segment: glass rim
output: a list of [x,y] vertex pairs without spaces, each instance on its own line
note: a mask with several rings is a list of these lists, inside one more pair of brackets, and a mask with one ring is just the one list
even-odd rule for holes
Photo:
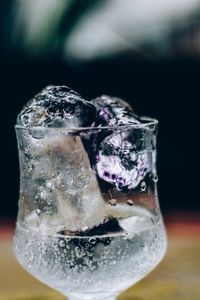
[[140,129],[145,128],[149,128],[153,125],[158,125],[159,121],[157,119],[149,117],[143,116],[139,118],[145,123],[133,124],[129,124],[109,126],[89,127],[71,127],[73,128],[67,127],[54,127],[34,126],[30,126],[24,127],[26,126],[16,124],[14,127],[16,128],[14,129],[31,130],[43,130],[52,131],[50,130],[57,131],[80,131],[97,130],[116,129],[131,128]]

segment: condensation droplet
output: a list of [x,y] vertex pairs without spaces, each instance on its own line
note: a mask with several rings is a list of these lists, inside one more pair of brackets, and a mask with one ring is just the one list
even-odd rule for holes
[[141,191],[145,191],[146,189],[146,183],[147,182],[143,181],[141,183]]
[[153,177],[153,181],[156,182],[158,181],[158,175],[155,173]]
[[128,198],[127,203],[128,205],[132,206],[134,204],[133,200],[129,199]]
[[117,200],[115,199],[110,199],[108,203],[112,206],[116,206],[117,204]]

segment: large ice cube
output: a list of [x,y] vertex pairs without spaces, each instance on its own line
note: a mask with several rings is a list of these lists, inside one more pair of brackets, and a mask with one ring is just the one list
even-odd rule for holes
[[95,123],[96,126],[118,126],[126,124],[136,124],[140,123],[140,121],[138,117],[134,112],[130,105],[124,101],[122,99],[105,95],[96,98],[91,101],[95,106],[97,110],[97,115]]
[[141,152],[133,138],[133,130],[127,130],[116,132],[108,136],[104,139],[100,145],[100,148],[96,156],[96,169],[100,178],[107,182],[116,186],[118,190],[123,192],[127,192],[136,187],[148,172],[149,168],[147,151],[143,150]]
[[35,203],[36,212],[40,218],[42,226],[49,227],[55,227],[60,230],[82,231],[102,223],[106,217],[105,204],[100,192],[94,170],[91,169],[90,163],[86,152],[79,136],[63,135],[52,134],[36,142],[30,149],[32,157],[34,157],[33,166],[31,173],[32,184],[29,187],[29,193],[32,197]]
[[[148,172],[149,168],[147,151],[138,142],[139,140],[141,144],[142,138],[137,136],[138,131],[128,125],[134,125],[141,124],[142,122],[132,109],[129,104],[118,98],[117,98],[104,95],[93,100],[92,100],[97,110],[97,115],[95,123],[96,126],[108,126],[109,128],[99,133],[91,135],[91,145],[93,145],[93,152],[91,155],[91,161],[99,176],[103,181],[116,186],[119,191],[127,192],[136,187]],[[123,125],[127,125],[127,128],[123,129]],[[117,130],[116,126],[122,127]]]
[[94,105],[87,101],[82,98],[81,95],[66,86],[48,86],[30,100],[25,106],[18,116],[17,120],[17,124],[22,125],[28,127],[40,126],[45,127],[64,127],[69,128],[86,127],[91,125],[95,118],[96,112]]
[[[75,131],[71,132],[62,128],[77,128],[91,126],[95,119],[96,113],[96,109],[94,105],[85,100],[76,92],[65,86],[48,86],[30,100],[17,117],[17,124],[28,127],[28,130],[24,130],[24,143],[22,151],[21,167],[22,173],[22,199],[30,199],[34,204],[35,212],[41,225],[52,228],[55,227],[59,230],[84,230],[84,228],[91,228],[98,225],[104,221],[106,217],[105,206],[97,181],[95,172],[91,167],[86,150],[83,146],[79,133]],[[22,159],[26,156],[26,160]]]
[[86,137],[83,141],[89,155],[90,160],[93,167],[95,167],[96,161],[96,156],[99,150],[100,145],[106,136],[110,135],[113,131],[112,127],[117,126],[133,124],[139,124],[140,122],[139,118],[134,112],[130,105],[121,99],[116,97],[112,97],[107,95],[103,95],[91,100],[91,104],[92,102],[96,108],[96,116],[94,126],[98,128],[105,127],[110,127],[104,130],[98,129],[91,131],[90,135],[84,136]]

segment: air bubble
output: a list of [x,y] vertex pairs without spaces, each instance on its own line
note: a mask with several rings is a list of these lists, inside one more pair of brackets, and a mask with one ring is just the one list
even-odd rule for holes
[[127,240],[128,238],[128,232],[127,232],[122,235],[122,239]]
[[36,214],[39,216],[41,214],[41,210],[40,209],[36,209]]
[[145,191],[146,189],[146,183],[147,182],[143,181],[141,183],[141,191]]
[[85,255],[84,250],[85,249],[80,249],[79,247],[75,247],[75,249],[76,257],[79,258],[83,257]]
[[117,200],[115,199],[110,199],[108,203],[112,206],[116,206],[117,204]]
[[40,193],[40,197],[43,199],[46,199],[48,196],[47,192],[45,190]]
[[91,238],[88,240],[90,244],[95,244],[96,243],[96,239],[95,238]]
[[46,184],[47,187],[49,188],[53,188],[54,186],[52,182],[50,181],[49,180]]
[[132,206],[134,204],[133,200],[129,199],[128,198],[127,203],[128,205]]
[[62,247],[66,247],[64,246],[66,245],[64,240],[60,240],[59,244],[61,248]]

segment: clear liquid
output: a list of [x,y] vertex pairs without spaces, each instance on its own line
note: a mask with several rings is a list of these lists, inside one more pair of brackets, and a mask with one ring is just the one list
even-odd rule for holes
[[14,248],[17,259],[25,269],[41,281],[67,295],[72,294],[99,294],[106,291],[109,294],[118,293],[132,285],[142,278],[156,266],[162,258],[166,249],[166,238],[165,231],[161,218],[150,218],[148,212],[148,216],[136,216],[129,218],[119,220],[125,229],[117,233],[103,235],[101,236],[85,237],[67,236],[55,233],[46,232],[33,226],[33,223],[22,226],[22,222],[17,224],[14,241]]

